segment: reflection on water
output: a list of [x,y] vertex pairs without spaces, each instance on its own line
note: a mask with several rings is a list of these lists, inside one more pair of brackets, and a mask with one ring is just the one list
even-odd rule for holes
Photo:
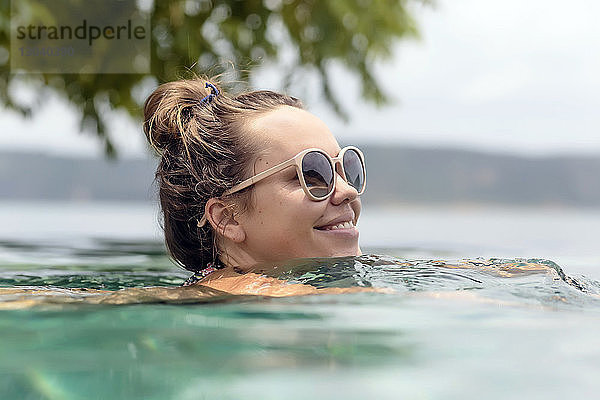
[[279,298],[231,295],[201,287],[179,288],[189,273],[175,267],[165,256],[163,244],[152,240],[102,240],[85,237],[75,240],[4,240],[0,245],[0,398],[21,399],[141,398],[146,399],[272,399],[341,398],[345,399],[450,398],[580,398],[593,396],[598,390],[600,349],[598,345],[600,284],[583,276],[572,277],[552,261],[541,259],[503,259],[445,260],[402,257],[414,251],[394,248],[391,256],[371,255],[330,259],[297,260],[281,265],[258,266],[255,272],[321,288],[357,286],[394,289],[392,294],[373,292]]
[[[88,240],[84,245],[76,246],[5,241],[0,243],[4,259],[0,275],[0,308],[8,309],[42,305],[74,303],[79,304],[122,304],[159,302],[178,303],[221,301],[229,297],[225,293],[203,287],[178,288],[190,273],[173,266],[165,256],[163,246],[157,242],[143,241]],[[371,287],[377,289],[388,289],[397,294],[413,291],[476,291],[479,297],[492,297],[507,301],[516,295],[522,302],[535,300],[544,303],[558,299],[568,303],[587,302],[591,305],[599,291],[597,282],[584,277],[574,278],[567,276],[559,266],[549,260],[529,259],[415,260],[379,255],[365,255],[358,257],[320,258],[295,260],[272,265],[259,265],[250,272],[276,278],[292,284],[310,285],[317,288]],[[20,258],[29,259],[30,263],[14,262]]]

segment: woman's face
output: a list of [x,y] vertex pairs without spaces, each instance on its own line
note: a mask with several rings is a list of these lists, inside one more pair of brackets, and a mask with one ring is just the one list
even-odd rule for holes
[[[361,203],[356,190],[348,184],[337,172],[335,190],[328,199],[321,201],[312,201],[306,195],[296,175],[296,167],[289,167],[255,184],[252,194],[251,207],[236,218],[243,227],[246,234],[244,242],[240,244],[248,255],[257,262],[281,261],[294,258],[344,256],[354,256],[362,254],[358,242],[359,234],[356,225],[361,209]],[[304,110],[286,106],[282,106],[259,117],[251,123],[250,130],[258,140],[266,145],[254,165],[255,174],[263,171],[293,157],[301,151],[308,148],[320,148],[333,157],[339,156],[340,146],[325,124],[315,116]],[[332,228],[345,222],[351,222],[352,226],[343,228]]]

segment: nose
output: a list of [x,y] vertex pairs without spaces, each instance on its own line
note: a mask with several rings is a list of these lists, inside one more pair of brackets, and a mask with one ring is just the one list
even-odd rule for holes
[[330,198],[331,203],[335,205],[341,204],[345,202],[351,202],[358,197],[358,191],[354,187],[347,183],[345,179],[341,176],[339,172],[336,172],[336,180],[335,189],[333,193]]

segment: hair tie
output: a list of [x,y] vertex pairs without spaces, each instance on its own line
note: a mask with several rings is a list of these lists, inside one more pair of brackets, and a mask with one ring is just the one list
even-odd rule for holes
[[209,82],[206,82],[205,87],[206,88],[211,88],[211,93],[208,95],[201,99],[200,104],[202,104],[205,102],[209,102],[213,100],[218,94],[219,96],[219,91],[216,87],[216,86]]

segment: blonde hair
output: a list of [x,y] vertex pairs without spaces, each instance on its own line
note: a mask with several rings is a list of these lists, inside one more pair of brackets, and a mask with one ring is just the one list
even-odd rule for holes
[[[149,144],[161,156],[156,172],[166,245],[170,255],[178,264],[191,271],[199,271],[210,262],[217,263],[220,252],[217,246],[216,235],[210,223],[198,228],[198,221],[203,215],[208,198],[221,196],[225,191],[252,174],[252,163],[257,158],[261,145],[248,131],[248,123],[252,118],[285,105],[303,109],[302,103],[296,98],[271,91],[250,91],[231,96],[220,88],[217,81],[203,78],[165,83],[158,87],[146,100],[144,108],[144,131]],[[235,195],[245,209],[249,204],[249,189]],[[214,90],[206,86],[210,82],[219,92],[217,96],[208,97]]]

